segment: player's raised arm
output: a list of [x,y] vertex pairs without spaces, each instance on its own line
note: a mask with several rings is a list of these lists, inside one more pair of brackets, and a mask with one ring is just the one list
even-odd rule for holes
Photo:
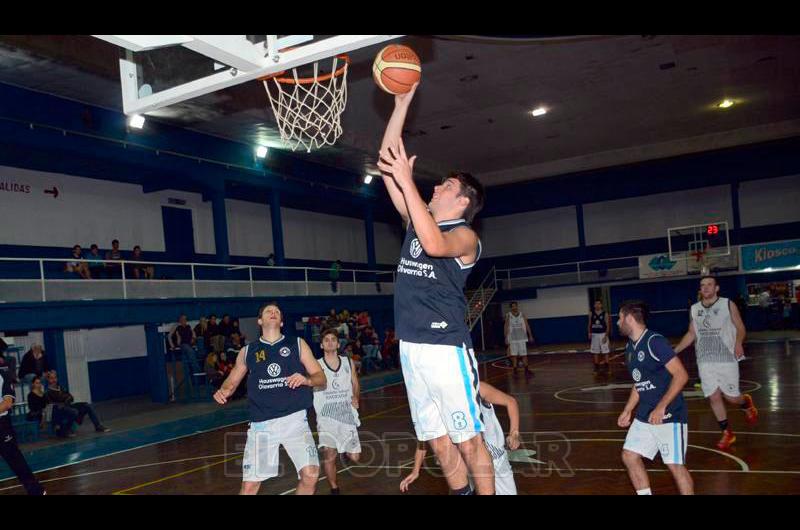
[[506,439],[509,449],[514,450],[518,449],[520,445],[520,434],[519,429],[520,419],[518,402],[514,397],[485,382],[480,382],[480,393],[483,398],[491,404],[506,407],[509,418],[509,433]]
[[[380,153],[389,152],[396,154],[399,152],[398,147],[402,135],[402,131],[410,105],[417,87],[419,83],[415,83],[407,94],[395,95],[395,106],[387,126],[380,149]],[[396,183],[391,173],[382,170],[382,175],[384,184],[396,209],[403,219],[404,223],[408,223],[409,217],[403,193]]]

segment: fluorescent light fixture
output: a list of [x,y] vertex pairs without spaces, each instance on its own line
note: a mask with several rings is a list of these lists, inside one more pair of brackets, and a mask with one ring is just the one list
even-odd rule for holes
[[265,146],[258,146],[256,150],[256,156],[259,158],[264,158],[267,156],[268,148]]
[[734,101],[733,101],[729,99],[726,99],[722,101],[722,102],[718,104],[718,108],[726,109],[734,105]]
[[145,117],[139,114],[135,114],[129,117],[128,123],[132,127],[138,129],[142,129],[145,122]]
[[546,114],[548,110],[543,107],[539,107],[531,111],[531,114],[535,117],[541,116]]
[[368,174],[364,176],[364,180],[363,180],[365,184],[369,184],[372,182],[373,178],[373,176]]

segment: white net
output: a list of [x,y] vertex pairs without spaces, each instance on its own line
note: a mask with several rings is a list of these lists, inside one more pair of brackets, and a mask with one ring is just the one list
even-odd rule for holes
[[291,70],[292,83],[280,82],[277,77],[263,81],[279,130],[283,142],[294,151],[302,146],[307,152],[328,145],[333,145],[342,134],[341,115],[345,108],[347,100],[347,60],[340,57],[333,57],[330,73],[320,75],[319,62],[313,63],[313,76],[308,78],[299,78],[296,67]]

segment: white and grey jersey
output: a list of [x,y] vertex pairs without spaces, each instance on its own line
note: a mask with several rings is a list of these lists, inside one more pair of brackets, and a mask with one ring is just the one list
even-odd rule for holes
[[508,322],[508,335],[507,340],[510,342],[518,342],[527,341],[527,331],[525,323],[525,317],[521,312],[516,316],[511,312],[509,312],[506,317]]
[[358,425],[357,413],[352,404],[353,393],[352,382],[352,372],[349,357],[339,355],[339,366],[335,370],[328,365],[324,357],[319,361],[327,381],[327,385],[325,389],[315,388],[314,393],[314,406],[318,421],[332,420],[349,425]]
[[702,302],[695,303],[691,308],[692,324],[696,335],[695,348],[698,363],[735,363],[736,359],[734,351],[737,332],[731,317],[730,306],[730,299],[719,297],[715,303],[708,307],[704,306]]

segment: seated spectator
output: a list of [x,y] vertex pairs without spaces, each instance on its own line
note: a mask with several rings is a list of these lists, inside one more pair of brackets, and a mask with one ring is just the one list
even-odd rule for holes
[[199,355],[205,355],[208,350],[207,347],[206,335],[208,331],[208,319],[205,317],[200,317],[200,320],[194,328],[195,349]]
[[[106,261],[122,261],[122,254],[119,248],[119,241],[115,238],[112,242],[112,249],[106,253],[105,257]],[[122,273],[121,270],[121,264],[117,263],[106,263],[106,271],[109,278],[121,278]]]
[[19,371],[19,379],[26,384],[31,384],[35,377],[41,378],[50,369],[41,344],[34,344],[25,354],[22,359]]
[[224,313],[222,320],[219,324],[218,328],[219,334],[223,336],[227,341],[230,337],[234,331],[233,324],[232,324],[230,315]]
[[[131,264],[131,273],[135,279],[154,279],[154,268],[153,266],[140,263],[135,263]],[[131,260],[139,262],[144,261],[144,257],[142,256],[141,247],[137,244],[133,249]]]
[[362,357],[362,361],[366,366],[366,372],[379,370],[383,368],[382,359],[380,353],[380,349],[377,337],[372,337],[362,344],[362,349],[364,353]]
[[99,248],[96,244],[92,244],[90,248],[90,252],[85,256],[87,261],[91,278],[99,278],[105,273],[105,265],[99,252]]
[[208,351],[213,351],[218,353],[224,351],[225,342],[225,338],[222,334],[215,314],[209,315],[207,330],[208,338],[206,341],[206,347]]
[[[57,434],[62,437],[69,436],[71,431],[73,421],[80,425],[87,414],[94,425],[96,432],[106,432],[111,431],[101,423],[92,405],[84,402],[75,402],[73,397],[70,393],[59,386],[57,374],[53,369],[47,375],[48,386],[46,394],[48,403],[53,403],[54,407],[53,411],[54,419],[57,423]],[[56,420],[56,414],[61,418]]]
[[231,340],[234,334],[239,334],[239,339],[241,344],[247,344],[247,340],[246,337],[240,328],[240,323],[238,318],[232,321],[233,328],[233,332],[231,335]]
[[346,309],[344,309],[339,313],[338,318],[339,322],[347,322],[350,316],[350,312]]
[[[231,336],[231,343],[226,351],[220,355],[220,360],[224,365],[223,369],[226,378],[228,376],[235,365],[238,356],[245,343],[241,335],[234,333]],[[243,379],[232,396],[233,399],[239,398],[245,394],[247,386],[246,379]]]
[[331,308],[329,314],[326,318],[323,324],[324,329],[332,328],[336,328],[339,323],[335,308]]
[[276,260],[275,255],[276,254],[272,253],[267,256],[266,261],[266,265],[271,267],[275,265]]
[[226,376],[224,363],[221,362],[219,355],[215,352],[211,352],[206,358],[205,365],[205,371],[209,381],[213,387],[218,389],[224,381]]
[[344,347],[342,351],[344,355],[353,360],[354,365],[358,374],[362,374],[361,367],[362,369],[361,357],[355,354],[353,348],[353,342],[348,342]]
[[385,364],[388,369],[392,369],[399,368],[399,342],[396,337],[394,329],[390,327],[386,330],[384,342],[381,354]]
[[242,337],[239,333],[233,333],[230,338],[230,344],[225,352],[229,362],[235,363],[237,357],[244,344]]
[[359,332],[364,330],[371,324],[369,315],[367,311],[362,311],[357,318],[357,323],[356,327]]
[[91,274],[87,264],[84,260],[83,254],[80,245],[75,245],[72,250],[71,258],[74,260],[66,262],[65,267],[66,272],[75,274],[79,276],[83,279],[91,279]]
[[188,367],[192,374],[201,372],[195,351],[193,347],[196,341],[194,331],[188,323],[186,314],[179,315],[179,320],[172,332],[168,336],[168,340],[172,349],[179,349],[184,362],[184,366]]
[[40,377],[35,375],[31,381],[31,390],[27,396],[28,413],[25,418],[29,421],[35,421],[40,424],[40,428],[43,428],[45,423],[44,411],[48,403],[47,400],[45,391]]

